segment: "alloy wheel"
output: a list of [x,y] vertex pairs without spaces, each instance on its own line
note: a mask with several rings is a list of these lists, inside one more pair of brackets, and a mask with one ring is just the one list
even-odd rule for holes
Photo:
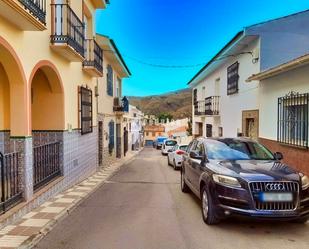
[[204,218],[207,219],[208,215],[208,198],[206,190],[203,191],[202,200],[202,205]]

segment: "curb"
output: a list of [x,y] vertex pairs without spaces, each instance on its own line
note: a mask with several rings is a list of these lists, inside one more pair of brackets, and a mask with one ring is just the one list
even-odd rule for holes
[[101,187],[112,177],[124,166],[132,162],[135,158],[141,151],[138,151],[138,152],[132,155],[132,157],[127,160],[123,162],[117,162],[108,167],[105,168],[98,171],[93,175],[92,175],[85,179],[80,183],[75,185],[76,186],[80,185],[83,182],[94,175],[99,172],[105,172],[104,169],[109,169],[114,166],[116,168],[112,170],[114,171],[108,173],[109,175],[103,180],[99,183],[84,196],[82,196],[78,201],[74,202],[67,208],[60,213],[51,221],[44,227],[41,229],[39,233],[28,238],[23,244],[18,247],[20,249],[26,249],[33,248],[60,222],[70,215],[78,206],[92,195],[95,191]]

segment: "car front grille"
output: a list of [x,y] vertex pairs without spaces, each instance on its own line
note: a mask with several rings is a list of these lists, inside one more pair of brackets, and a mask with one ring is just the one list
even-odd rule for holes
[[[281,182],[277,181],[279,182],[250,182],[249,185],[252,195],[255,207],[258,210],[262,210],[285,211],[292,210],[296,209],[298,201],[299,188],[299,184],[296,182],[289,181]],[[291,202],[262,202],[260,199],[260,194],[262,193],[292,193],[293,197],[293,201]]]

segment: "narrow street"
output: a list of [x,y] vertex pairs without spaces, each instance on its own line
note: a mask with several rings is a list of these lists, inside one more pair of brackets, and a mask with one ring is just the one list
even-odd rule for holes
[[39,244],[36,248],[47,249],[71,248],[78,249],[95,248],[118,249],[146,249],[151,248],[156,249],[160,248],[166,249],[231,248],[281,248],[309,248],[309,224],[279,223],[241,221],[234,219],[225,221],[215,226],[206,226],[202,220],[200,209],[199,200],[192,195],[182,193],[179,186],[180,178],[179,171],[174,171],[172,167],[167,166],[167,158],[162,156],[160,152],[151,148],[146,148],[129,164],[122,167],[120,171],[79,206],[66,218],[57,225]]

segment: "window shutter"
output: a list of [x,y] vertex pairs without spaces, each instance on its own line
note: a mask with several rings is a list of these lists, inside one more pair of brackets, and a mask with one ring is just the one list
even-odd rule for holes
[[107,93],[109,96],[113,96],[113,70],[111,66],[109,64],[107,67]]

